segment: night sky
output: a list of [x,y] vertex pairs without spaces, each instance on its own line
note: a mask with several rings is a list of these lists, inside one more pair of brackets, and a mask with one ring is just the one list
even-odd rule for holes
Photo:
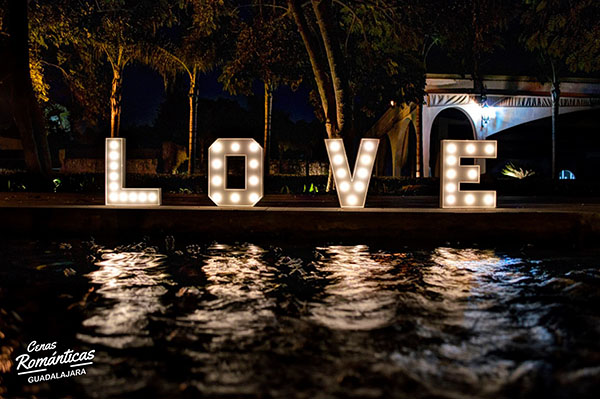
[[[146,67],[136,65],[126,69],[124,80],[123,98],[124,104],[123,125],[135,126],[152,125],[160,107],[165,98],[165,92],[163,82],[159,74]],[[300,120],[311,121],[315,118],[312,106],[309,103],[309,91],[303,83],[294,93],[289,87],[283,86],[277,89],[273,98],[273,108],[289,115],[293,122]],[[205,75],[199,79],[200,97],[207,99],[227,98],[236,100],[240,105],[247,107],[247,97],[242,95],[233,96],[223,90],[223,85],[217,81],[220,72],[216,71]],[[262,85],[257,81],[253,88],[254,94],[262,100],[263,92]]]

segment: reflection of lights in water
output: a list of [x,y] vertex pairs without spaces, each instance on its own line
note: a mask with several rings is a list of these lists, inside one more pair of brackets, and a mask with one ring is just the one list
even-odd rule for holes
[[[215,244],[209,250],[202,269],[208,281],[206,289],[214,298],[202,302],[195,311],[180,321],[195,323],[197,332],[217,334],[233,337],[259,333],[265,326],[274,322],[274,316],[271,309],[274,305],[274,298],[268,298],[266,294],[274,284],[275,268],[266,264],[261,258],[264,250],[257,246],[249,244],[237,247],[232,247],[227,245]],[[224,338],[214,338],[219,340]]]
[[97,308],[93,315],[83,322],[83,326],[94,331],[91,335],[79,334],[79,338],[88,343],[99,343],[112,347],[135,347],[151,345],[152,341],[151,335],[147,328],[150,315],[164,311],[166,307],[161,302],[161,297],[168,291],[163,285],[172,284],[163,270],[162,264],[165,256],[149,252],[107,252],[102,253],[102,261],[97,263],[98,269],[87,275],[92,284],[100,285],[96,292],[103,300],[108,301],[108,305]]
[[386,290],[387,278],[392,285],[394,281],[389,274],[393,268],[393,264],[384,264],[373,259],[367,246],[333,246],[320,249],[325,253],[325,259],[317,264],[318,271],[327,274],[327,279],[332,282],[325,288],[323,300],[311,303],[311,316],[319,323],[334,329],[345,329],[368,330],[386,326],[394,320],[396,296],[393,291]]

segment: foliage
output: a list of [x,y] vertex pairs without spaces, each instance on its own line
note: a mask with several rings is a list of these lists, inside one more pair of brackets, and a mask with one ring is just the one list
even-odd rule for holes
[[[273,90],[282,83],[296,89],[302,80],[303,70],[306,66],[302,53],[303,49],[297,38],[292,21],[286,17],[285,13],[266,5],[265,9],[258,12],[249,21],[241,19],[235,24],[236,38],[235,49],[224,66],[219,81],[223,83],[226,90],[233,94],[252,94],[252,84],[254,80],[259,80],[269,86]],[[262,7],[262,5],[255,5],[255,8]]]
[[524,0],[525,6],[522,16],[523,33],[521,38],[527,49],[538,54],[542,61],[541,66],[548,68],[544,71],[546,79],[553,81],[567,68],[572,72],[581,71],[589,72],[600,69],[600,45],[598,38],[600,27],[598,20],[600,13],[600,2],[593,0]]
[[527,170],[520,167],[515,166],[512,162],[507,163],[501,172],[504,176],[512,177],[518,179],[523,179],[535,175],[535,171],[531,170]]

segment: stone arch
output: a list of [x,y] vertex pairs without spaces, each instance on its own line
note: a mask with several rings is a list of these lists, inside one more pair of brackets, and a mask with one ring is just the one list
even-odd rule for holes
[[396,176],[416,177],[418,156],[417,155],[418,148],[417,141],[418,138],[415,125],[412,119],[407,118],[403,121],[398,139],[398,143],[396,153]]
[[393,176],[394,167],[393,162],[393,154],[391,142],[389,134],[385,134],[380,137],[380,142],[378,148],[376,159],[375,170],[375,175],[380,176]]
[[428,151],[428,167],[430,171],[430,176],[439,177],[439,155],[440,141],[444,139],[451,139],[470,140],[477,139],[477,131],[471,117],[468,112],[460,107],[448,107],[437,112],[431,123],[429,134],[429,146],[424,150]]

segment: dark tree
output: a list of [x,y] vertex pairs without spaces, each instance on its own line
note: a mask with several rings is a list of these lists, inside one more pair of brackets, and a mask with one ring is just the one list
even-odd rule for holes
[[28,2],[23,0],[7,0],[3,5],[0,45],[0,86],[2,97],[6,99],[8,112],[12,114],[13,120],[21,136],[27,170],[45,175],[49,174],[51,167],[51,162],[44,119],[33,89],[30,71],[29,36]]

